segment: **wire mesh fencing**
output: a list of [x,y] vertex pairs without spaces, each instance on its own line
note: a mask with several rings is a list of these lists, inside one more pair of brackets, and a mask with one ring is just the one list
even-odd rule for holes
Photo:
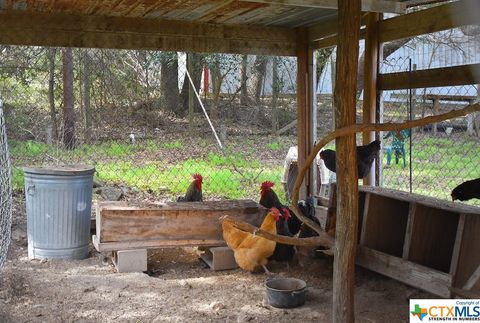
[[11,176],[11,167],[8,147],[5,123],[2,102],[0,99],[0,269],[1,269],[6,260],[11,238],[12,208],[12,199]]
[[[402,190],[443,199],[451,200],[451,191],[458,185],[468,180],[480,178],[480,169],[477,164],[480,157],[480,115],[476,113],[470,115],[400,132],[393,132],[383,133],[383,186]],[[469,104],[478,102],[478,85],[471,85],[391,91],[383,92],[383,122],[402,122],[406,120],[435,115],[462,108]],[[389,72],[413,72],[416,66],[410,57],[398,57],[387,61]],[[465,203],[475,205],[480,205],[478,200],[473,199]]]
[[[296,60],[292,58],[217,54],[173,53],[107,50],[72,50],[73,91],[74,101],[71,105],[72,115],[65,111],[69,106],[63,99],[64,90],[62,65],[64,50],[23,47],[9,47],[2,52],[5,57],[0,87],[6,94],[6,111],[14,171],[14,187],[20,189],[23,185],[22,166],[42,166],[79,163],[94,165],[96,169],[96,178],[106,186],[115,186],[125,194],[146,192],[158,199],[174,199],[185,192],[195,172],[203,175],[204,199],[233,198],[247,198],[258,199],[260,183],[267,180],[275,182],[278,194],[283,197],[281,181],[285,156],[290,147],[296,145]],[[218,143],[195,94],[190,91],[185,73],[187,68],[222,146]],[[68,118],[73,119],[74,143],[71,148],[66,144],[64,126]]]

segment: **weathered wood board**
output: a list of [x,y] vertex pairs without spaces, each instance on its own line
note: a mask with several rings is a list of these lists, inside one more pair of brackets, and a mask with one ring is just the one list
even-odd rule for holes
[[96,232],[93,241],[98,250],[119,250],[143,247],[170,247],[190,245],[224,245],[220,217],[228,215],[237,220],[244,221],[259,227],[267,210],[252,200],[233,200],[229,201],[216,201],[157,204],[150,205],[128,206],[123,202],[115,203],[110,202],[100,203],[97,209],[97,223]]
[[456,295],[467,297],[480,294],[480,208],[384,188],[362,186],[360,190],[360,199],[365,199],[360,243],[357,255],[357,264],[393,278],[443,297],[450,297]]

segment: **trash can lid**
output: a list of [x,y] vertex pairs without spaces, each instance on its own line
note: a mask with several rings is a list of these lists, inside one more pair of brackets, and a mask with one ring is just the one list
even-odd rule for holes
[[23,169],[25,173],[35,174],[48,175],[62,175],[66,176],[73,175],[89,175],[95,173],[95,168],[91,166],[83,165],[57,165],[55,166],[37,167],[31,168],[33,167],[24,167]]

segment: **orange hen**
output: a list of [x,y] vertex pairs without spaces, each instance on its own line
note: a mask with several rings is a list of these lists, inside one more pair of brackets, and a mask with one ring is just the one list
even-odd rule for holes
[[[224,219],[222,224],[224,241],[225,240],[228,246],[233,250],[235,259],[239,267],[247,271],[254,272],[261,268],[263,268],[267,274],[271,274],[266,267],[268,261],[267,258],[271,256],[275,250],[276,242],[240,230],[234,227],[231,221],[228,218]],[[260,229],[273,234],[276,234],[276,221],[280,220],[281,214],[277,208],[271,208],[262,223]]]

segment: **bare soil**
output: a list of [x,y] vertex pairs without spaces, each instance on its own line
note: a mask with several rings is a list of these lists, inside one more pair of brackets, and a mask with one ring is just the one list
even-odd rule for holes
[[[0,273],[0,322],[199,322],[331,322],[333,260],[329,257],[311,259],[308,265],[302,268],[298,264],[288,267],[283,264],[269,264],[270,269],[280,276],[301,278],[307,282],[307,300],[304,306],[294,309],[278,309],[265,304],[263,283],[267,277],[263,274],[250,274],[239,269],[215,272],[203,265],[194,248],[149,250],[149,273],[116,273],[109,255],[96,252],[92,247],[89,258],[81,261],[52,261],[28,260],[25,207],[21,196],[15,196],[12,242],[7,263]],[[408,322],[408,298],[434,298],[434,296],[357,266],[355,284],[356,314],[357,322]]]

